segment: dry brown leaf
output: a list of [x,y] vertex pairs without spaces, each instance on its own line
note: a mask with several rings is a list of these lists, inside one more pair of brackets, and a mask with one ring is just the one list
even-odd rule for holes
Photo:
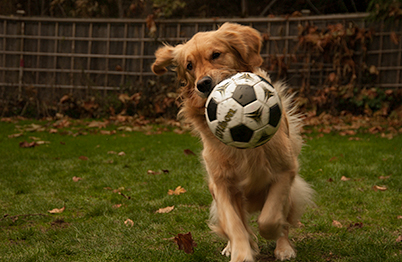
[[333,220],[332,225],[333,226],[338,228],[342,228],[343,226],[339,221]]
[[352,231],[352,230],[357,228],[361,228],[363,227],[363,223],[361,222],[358,222],[354,223],[350,223],[347,229],[349,230],[347,231]]
[[169,188],[168,195],[181,195],[179,194],[187,192],[185,189],[180,186],[178,186],[174,191],[170,189]]
[[118,156],[122,156],[126,155],[126,153],[122,151],[117,154]]
[[36,141],[36,143],[37,145],[50,144],[50,141],[44,141],[40,140],[42,141]]
[[398,238],[396,240],[396,242],[402,242],[402,235],[398,236]]
[[77,182],[81,180],[83,179],[80,177],[75,176],[71,179],[75,182]]
[[70,96],[69,98],[69,95],[64,95],[60,100],[59,102],[62,104],[63,103],[68,100],[69,100]]
[[15,138],[19,137],[23,135],[23,133],[15,133],[17,134],[8,135],[8,138]]
[[386,191],[387,189],[388,188],[384,186],[380,186],[374,185],[373,188],[374,191]]
[[345,177],[347,176],[342,176],[341,179],[341,181],[348,181],[352,179],[350,178]]
[[130,227],[134,226],[134,222],[130,219],[126,219],[128,220],[125,220],[124,224],[127,226],[131,226]]
[[171,212],[174,208],[174,206],[169,206],[167,207],[158,209],[155,213],[162,213],[160,214],[164,213],[168,213]]
[[50,130],[49,128],[49,133],[52,134],[56,133],[59,131],[57,129],[51,128]]
[[381,176],[378,178],[382,180],[390,178],[392,176],[390,175],[386,176]]
[[30,148],[34,147],[38,145],[35,141],[31,142],[24,141],[19,143],[19,147],[24,148]]
[[398,215],[400,216],[397,216],[397,219],[402,219],[402,215]]
[[184,152],[185,155],[195,155],[195,153],[189,149],[185,149]]
[[332,162],[338,159],[339,158],[335,156],[333,157],[328,161],[331,162]]
[[50,210],[48,210],[48,213],[55,214],[56,214],[64,212],[65,208],[65,206],[63,206],[63,207],[59,209],[57,208]]
[[121,204],[116,204],[111,207],[115,208],[119,208],[123,205]]
[[194,252],[194,250],[193,248],[197,246],[192,237],[191,232],[189,232],[185,234],[179,234],[175,237],[174,238],[175,243],[178,245],[179,249],[180,250],[184,250],[185,253],[190,254]]
[[100,134],[105,135],[111,135],[116,133],[116,131],[115,130],[109,131],[111,130],[102,130],[101,129]]
[[106,121],[107,122],[99,121],[93,121],[89,123],[88,126],[89,127],[91,128],[92,127],[105,128],[107,126],[108,122]]
[[80,156],[79,159],[84,161],[88,160],[88,157],[84,156]]

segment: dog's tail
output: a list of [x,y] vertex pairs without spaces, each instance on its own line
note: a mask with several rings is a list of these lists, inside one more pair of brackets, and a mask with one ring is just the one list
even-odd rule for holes
[[307,206],[314,207],[315,205],[313,199],[315,192],[312,188],[304,179],[297,175],[295,178],[291,187],[290,196],[290,211],[288,217],[288,222],[293,225],[296,225],[304,212]]

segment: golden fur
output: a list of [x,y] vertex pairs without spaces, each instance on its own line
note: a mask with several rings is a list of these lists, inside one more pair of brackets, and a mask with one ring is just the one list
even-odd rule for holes
[[213,198],[210,221],[212,229],[229,240],[222,254],[231,256],[231,262],[246,261],[253,261],[258,250],[253,233],[247,222],[249,213],[260,212],[258,219],[259,231],[264,238],[276,240],[275,257],[280,260],[294,258],[296,253],[288,238],[289,225],[297,223],[306,205],[310,203],[313,192],[309,185],[298,175],[298,158],[302,145],[302,140],[299,132],[301,123],[289,96],[285,94],[285,85],[281,83],[273,83],[281,97],[284,109],[280,127],[271,140],[262,146],[252,149],[238,149],[225,145],[218,140],[208,128],[205,117],[205,104],[208,93],[200,91],[200,84],[205,76],[212,79],[212,86],[238,72],[253,72],[271,81],[267,74],[259,68],[263,61],[260,55],[261,39],[259,32],[249,27],[231,23],[225,23],[216,31],[196,33],[188,42],[173,47],[166,44],[155,52],[156,60],[152,66],[153,73],[160,75],[168,71],[166,67],[172,64],[176,67],[177,76],[183,84],[182,91],[183,104],[180,113],[201,137],[204,147],[202,155],[208,175],[209,188]]

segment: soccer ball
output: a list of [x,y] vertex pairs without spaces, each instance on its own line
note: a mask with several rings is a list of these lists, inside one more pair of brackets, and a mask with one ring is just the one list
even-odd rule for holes
[[265,79],[255,74],[247,72],[242,72],[224,80],[215,86],[207,100],[205,113],[208,126],[213,134],[221,141],[225,144],[241,149],[254,148],[263,145],[273,137],[279,127],[282,114],[282,106],[279,95],[271,84]]

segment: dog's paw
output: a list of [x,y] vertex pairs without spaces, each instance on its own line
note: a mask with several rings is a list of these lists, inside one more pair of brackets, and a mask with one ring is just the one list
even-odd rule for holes
[[221,254],[228,257],[232,254],[231,253],[230,241],[228,241],[228,243],[226,247],[222,250]]
[[296,253],[294,249],[290,246],[288,246],[286,247],[280,248],[276,248],[274,252],[276,259],[282,261],[289,260],[296,257]]

